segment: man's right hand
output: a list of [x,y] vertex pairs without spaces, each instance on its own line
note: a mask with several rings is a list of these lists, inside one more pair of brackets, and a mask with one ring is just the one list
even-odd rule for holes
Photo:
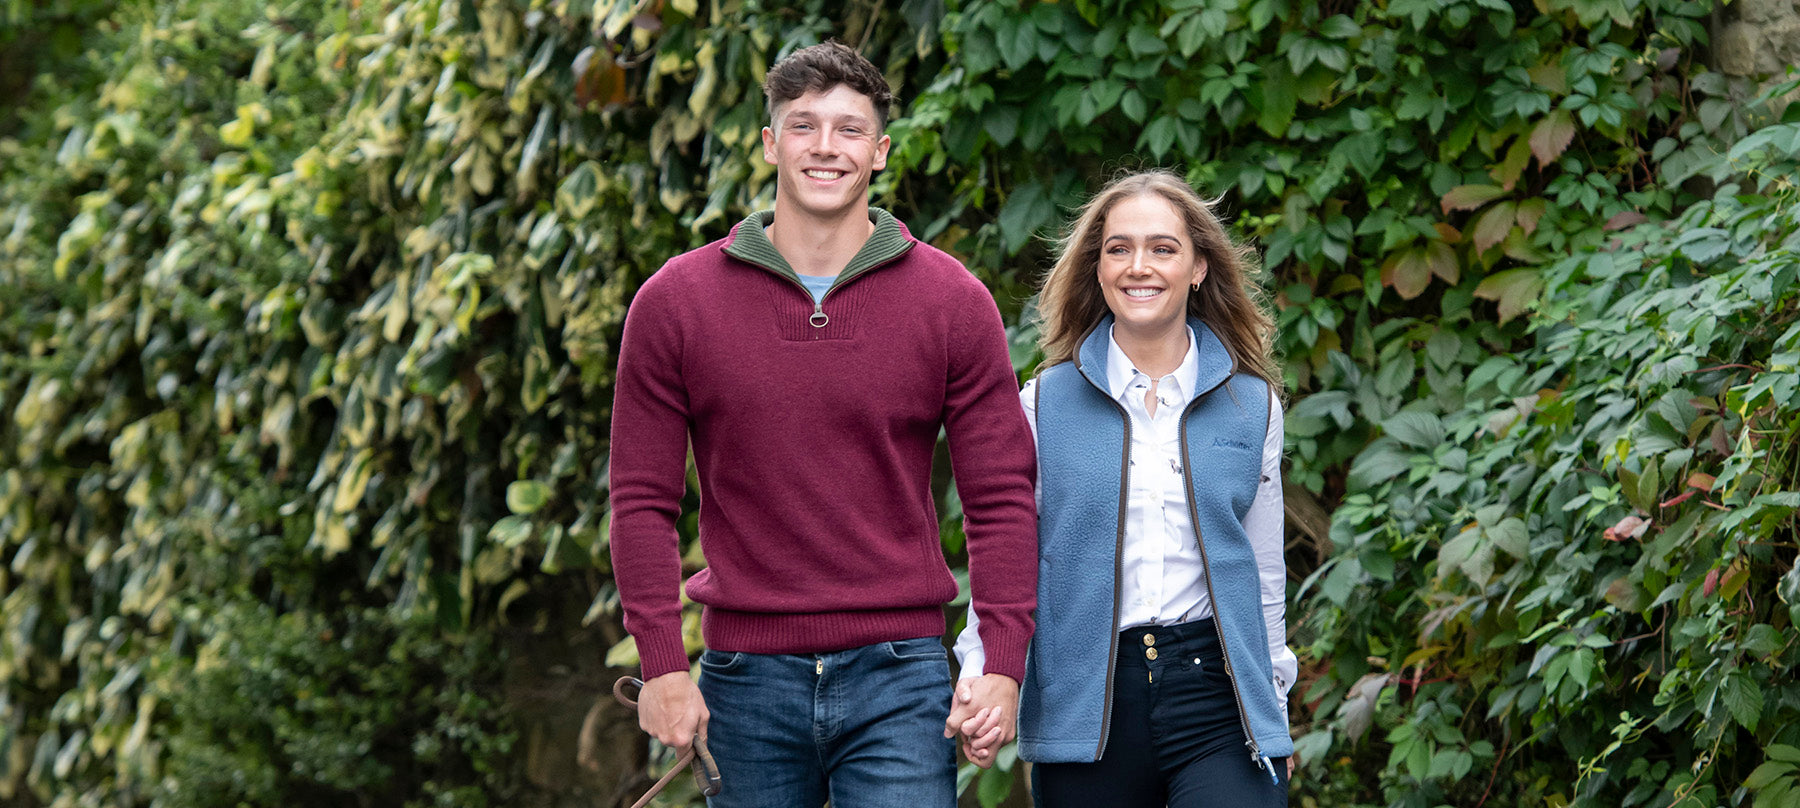
[[705,728],[711,716],[695,683],[688,671],[675,671],[647,680],[638,697],[639,724],[643,730],[664,745],[684,752]]

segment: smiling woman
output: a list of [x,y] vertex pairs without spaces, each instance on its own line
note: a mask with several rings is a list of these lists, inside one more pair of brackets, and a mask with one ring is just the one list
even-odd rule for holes
[[[1276,377],[1267,372],[1268,319],[1243,285],[1244,251],[1231,242],[1206,204],[1185,182],[1168,172],[1145,172],[1116,179],[1084,207],[1040,293],[1047,365],[1020,395],[1037,440],[1039,471],[1039,620],[1019,704],[1020,757],[1035,763],[1039,805],[1191,806],[1221,804],[1268,807],[1286,804],[1285,774],[1292,749],[1285,705],[1298,665],[1286,642],[1281,473],[1283,434]],[[968,677],[986,663],[976,617],[956,644]],[[987,730],[978,716],[963,733],[980,739]],[[978,741],[972,759],[986,761],[993,745]],[[1094,673],[1089,676],[1058,676],[1067,669]]]
[[1142,194],[1122,200],[1106,215],[1102,253],[1098,266],[1098,281],[1108,309],[1115,315],[1114,338],[1155,378],[1173,371],[1187,348],[1184,330],[1189,291],[1198,291],[1208,269],[1205,257],[1194,251],[1184,222],[1169,201],[1159,195]]

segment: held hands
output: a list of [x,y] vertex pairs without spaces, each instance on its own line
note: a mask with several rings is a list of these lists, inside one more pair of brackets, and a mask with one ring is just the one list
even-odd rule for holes
[[699,690],[689,673],[684,670],[661,675],[646,681],[638,697],[640,727],[664,745],[682,752],[691,746],[696,736],[704,734],[710,715]]
[[1006,675],[989,673],[977,678],[965,678],[956,683],[950,715],[946,722],[945,737],[961,736],[964,756],[981,768],[991,768],[1001,747],[1014,740],[1019,690],[1019,683]]

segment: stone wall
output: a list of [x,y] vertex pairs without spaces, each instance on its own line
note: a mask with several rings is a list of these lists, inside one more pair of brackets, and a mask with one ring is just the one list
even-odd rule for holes
[[1723,8],[1714,36],[1714,61],[1719,70],[1727,75],[1779,79],[1785,75],[1790,67],[1800,67],[1800,0],[1738,0]]

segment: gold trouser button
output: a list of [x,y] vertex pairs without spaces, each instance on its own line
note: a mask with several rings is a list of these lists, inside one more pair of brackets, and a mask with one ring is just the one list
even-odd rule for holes
[[1157,650],[1153,647],[1146,649],[1145,655],[1148,660],[1155,660],[1158,655]]
[[1155,635],[1151,633],[1146,633],[1143,637],[1144,644],[1148,646],[1155,646]]

